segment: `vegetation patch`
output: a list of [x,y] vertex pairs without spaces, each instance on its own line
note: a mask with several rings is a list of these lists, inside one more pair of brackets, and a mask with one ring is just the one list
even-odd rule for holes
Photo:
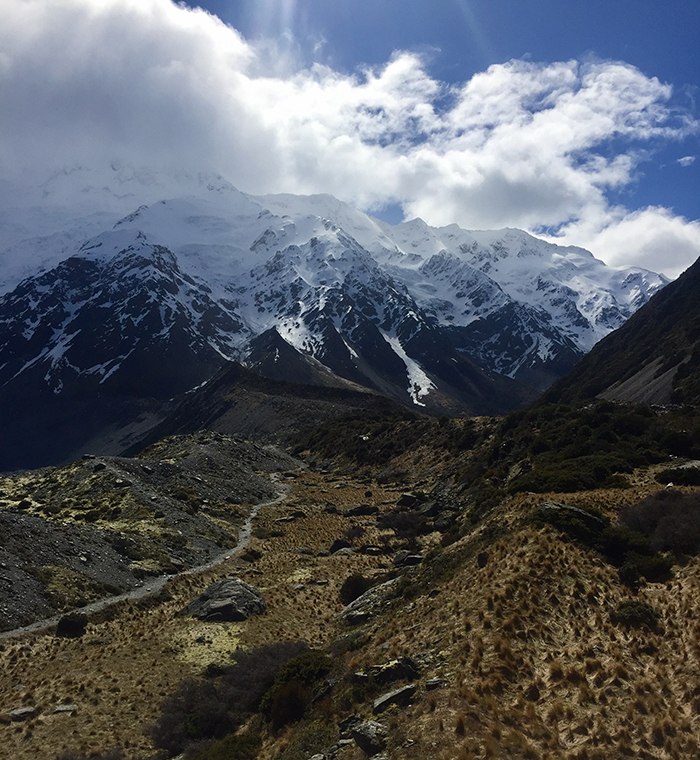
[[653,631],[657,626],[660,618],[660,614],[652,606],[645,602],[636,600],[626,600],[621,602],[610,614],[611,622],[616,625],[621,625],[628,628],[633,627],[645,627]]
[[251,731],[247,731],[242,733],[230,734],[223,739],[215,742],[205,749],[188,756],[193,760],[255,760],[262,744],[262,739],[259,733]]
[[630,529],[642,534],[647,538],[652,549],[659,551],[669,551],[674,553],[696,555],[700,550],[700,492],[685,493],[674,489],[665,489],[642,500],[636,504],[625,507],[621,512],[622,523]]
[[532,516],[536,525],[549,524],[584,546],[600,553],[611,564],[619,568],[620,579],[630,587],[634,587],[642,576],[651,582],[665,581],[670,577],[673,561],[671,557],[659,554],[651,545],[647,536],[640,531],[631,529],[625,525],[613,525],[609,519],[596,510],[585,510],[561,504],[545,503]]

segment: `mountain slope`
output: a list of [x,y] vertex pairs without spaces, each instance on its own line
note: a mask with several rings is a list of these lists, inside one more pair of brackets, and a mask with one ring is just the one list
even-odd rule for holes
[[[100,440],[103,454],[122,437],[119,430],[145,414],[139,431],[161,418],[168,400],[201,384],[231,359],[249,363],[272,377],[324,384],[353,383],[431,414],[501,414],[524,405],[564,373],[603,335],[620,325],[666,281],[645,270],[613,271],[582,249],[557,247],[517,230],[467,232],[454,225],[437,229],[417,220],[391,227],[329,196],[246,196],[221,179],[183,179],[181,197],[151,201],[159,187],[123,181],[98,193],[92,180],[80,193],[80,172],[57,178],[64,198],[73,181],[82,205],[76,208],[76,228],[71,230],[67,208],[36,207],[17,218],[36,219],[40,237],[21,238],[21,228],[6,231],[5,261],[21,252],[47,268],[14,285],[17,270],[10,267],[0,299],[0,403],[5,441],[23,441],[0,446],[0,470],[62,461],[88,443]],[[81,233],[109,220],[109,227],[67,252]],[[116,216],[132,198],[134,211]],[[262,348],[266,339],[276,341],[274,351]],[[136,206],[139,191],[150,201]],[[88,214],[92,194],[96,211]],[[57,238],[47,234],[55,223]],[[120,197],[122,184],[131,191]]]
[[621,327],[598,343],[567,376],[555,384],[544,396],[549,401],[577,402],[598,397],[612,400],[644,402],[662,404],[675,403],[700,404],[700,259],[676,280],[657,294]]

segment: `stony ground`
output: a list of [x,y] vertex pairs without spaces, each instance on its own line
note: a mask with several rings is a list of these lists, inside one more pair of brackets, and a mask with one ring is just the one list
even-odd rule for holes
[[[391,531],[379,531],[375,515],[348,515],[348,511],[363,504],[390,512],[405,490],[430,490],[445,473],[440,463],[414,451],[395,464],[398,470],[414,474],[400,483],[378,483],[367,473],[283,469],[290,490],[284,501],[261,510],[248,551],[202,574],[174,577],[157,598],[118,605],[93,617],[83,638],[59,639],[50,631],[0,642],[0,740],[7,758],[50,760],[69,748],[85,755],[118,747],[135,756],[154,752],[143,730],[156,718],[159,703],[186,676],[201,676],[210,664],[221,665],[235,659],[235,650],[286,639],[302,639],[315,648],[333,644],[335,688],[303,721],[266,738],[259,760],[304,760],[319,752],[344,760],[360,760],[366,756],[352,741],[343,742],[339,726],[350,717],[371,718],[374,692],[353,686],[351,673],[403,656],[412,656],[421,667],[411,706],[392,706],[378,718],[388,729],[388,758],[451,760],[458,758],[691,758],[700,752],[700,628],[698,621],[700,562],[691,558],[668,583],[642,585],[636,597],[620,583],[616,571],[598,555],[565,540],[552,527],[535,528],[524,519],[544,500],[552,499],[614,515],[620,507],[662,487],[653,480],[654,469],[635,472],[629,489],[566,494],[522,494],[506,500],[460,540],[442,549],[438,531],[419,538],[423,565],[394,572],[393,559],[402,544]],[[175,614],[213,581],[234,574],[261,589],[268,611],[241,623],[204,623]],[[351,630],[341,619],[340,585],[354,571],[382,580],[398,572],[401,592],[387,603],[384,613]],[[621,627],[610,616],[620,601],[631,598],[649,603],[661,615],[657,630]],[[346,535],[355,552],[328,553],[333,542]],[[15,722],[7,714],[20,707],[36,707],[34,716]],[[362,544],[388,548],[386,554],[361,554]]]

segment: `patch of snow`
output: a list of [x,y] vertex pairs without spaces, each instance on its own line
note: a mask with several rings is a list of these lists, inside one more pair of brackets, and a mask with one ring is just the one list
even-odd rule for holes
[[409,383],[407,390],[414,404],[425,407],[425,403],[420,401],[421,398],[428,395],[436,387],[419,364],[410,357],[406,353],[398,338],[382,332],[383,337],[390,345],[396,354],[402,359],[406,366]]

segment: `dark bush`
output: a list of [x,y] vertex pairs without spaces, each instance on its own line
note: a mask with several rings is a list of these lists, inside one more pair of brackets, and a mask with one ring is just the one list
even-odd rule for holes
[[624,524],[633,530],[639,531],[648,537],[652,549],[659,551],[669,551],[685,554],[697,554],[700,549],[700,493],[684,493],[674,489],[665,489],[623,509],[621,513],[621,519]]
[[663,484],[673,483],[675,485],[696,486],[700,485],[700,467],[678,467],[661,470],[656,476],[656,480]]
[[175,692],[164,700],[161,706],[161,714],[156,723],[147,731],[156,746],[175,754],[182,752],[189,744],[199,740],[221,738],[235,728],[224,698],[215,685],[208,681],[186,679],[180,683]]
[[662,554],[645,555],[630,551],[625,556],[625,560],[619,569],[620,580],[626,585],[633,589],[637,587],[641,578],[645,578],[649,582],[664,582],[672,578],[673,557]]
[[187,760],[255,760],[261,747],[261,736],[257,733],[248,731],[240,734],[232,734],[212,744],[207,748],[191,755]]
[[357,539],[364,535],[366,531],[361,525],[353,525],[343,533],[343,537],[347,542],[352,542]]
[[626,627],[646,627],[652,630],[656,628],[660,617],[659,613],[646,602],[635,600],[626,600],[621,602],[610,614],[611,622],[617,625],[622,625]]
[[663,582],[671,577],[672,558],[658,553],[652,546],[646,535],[637,527],[625,525],[620,526],[612,525],[608,518],[597,512],[563,507],[558,509],[541,507],[533,515],[535,524],[548,523],[585,546],[601,553],[609,563],[619,568],[619,579],[631,588],[636,588],[642,576],[649,582]]
[[269,709],[269,715],[273,731],[277,731],[281,728],[302,718],[311,702],[313,697],[311,688],[302,682],[296,679],[280,685],[276,690]]
[[339,595],[342,603],[346,606],[359,597],[372,586],[372,582],[361,573],[357,572],[350,575],[344,582],[340,589]]
[[430,531],[427,517],[421,514],[416,510],[410,510],[406,511],[398,510],[393,511],[379,516],[377,520],[377,527],[382,530],[392,529],[397,537],[405,539],[413,539]]
[[83,613],[77,612],[71,612],[61,617],[57,625],[56,632],[56,637],[67,638],[80,638],[85,634],[88,623],[88,617]]
[[[284,715],[291,715],[292,708],[287,704],[293,693],[302,694],[302,689],[295,686],[287,689],[288,684],[295,682],[301,687],[311,687],[318,681],[327,675],[331,668],[331,660],[328,654],[319,650],[309,650],[286,662],[280,669],[274,683],[260,702],[260,710],[272,720],[282,720]],[[279,705],[279,714],[276,719],[272,717],[276,705]],[[310,691],[308,700],[303,702],[304,711],[311,701]],[[279,694],[286,694],[278,704],[277,699]]]
[[243,716],[247,713],[257,710],[264,695],[273,685],[283,665],[291,659],[296,657],[308,650],[308,645],[300,641],[282,641],[260,647],[249,652],[236,652],[236,664],[224,668],[219,681],[219,687],[235,716]]
[[157,747],[165,749],[174,754],[182,752],[189,746],[203,741],[221,739],[241,725],[259,707],[262,698],[274,684],[282,666],[292,658],[296,658],[309,648],[304,642],[291,642],[287,641],[267,645],[251,651],[236,653],[237,660],[235,664],[225,667],[210,668],[210,673],[216,677],[212,680],[200,680],[188,679],[181,682],[174,693],[163,701],[160,708],[161,715],[148,732]]

